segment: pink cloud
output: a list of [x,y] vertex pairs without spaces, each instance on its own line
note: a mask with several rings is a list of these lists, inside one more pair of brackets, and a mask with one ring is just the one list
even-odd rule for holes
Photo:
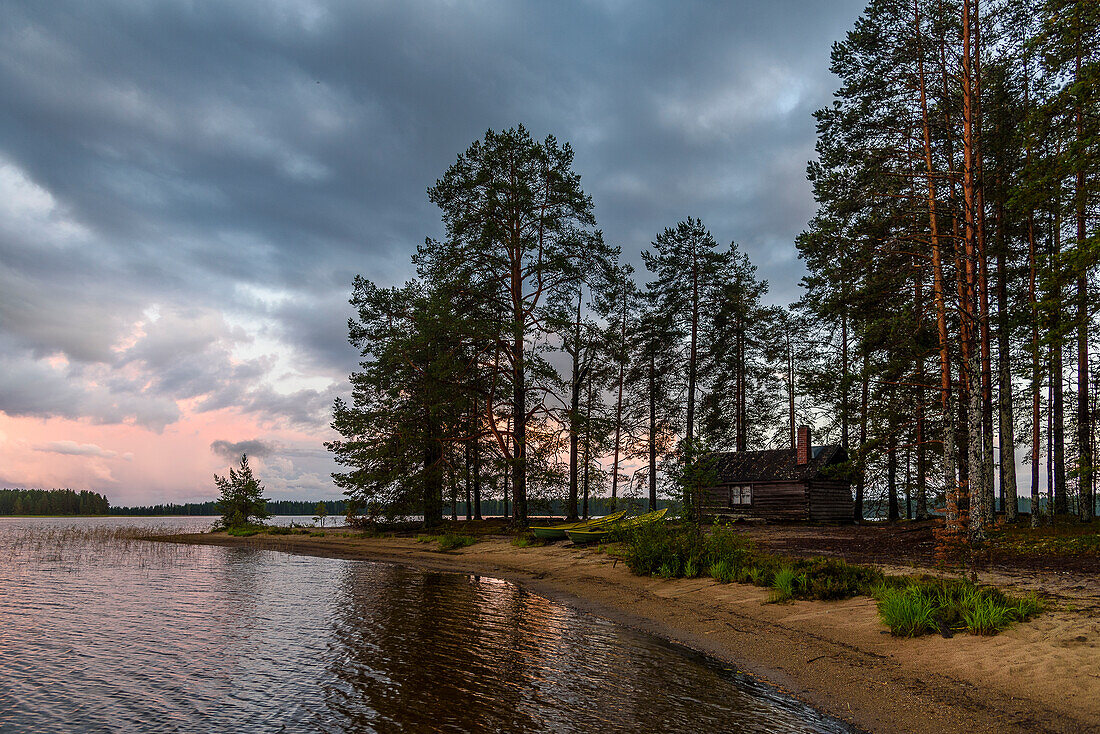
[[102,425],[84,419],[13,417],[0,411],[0,486],[90,489],[106,494],[114,505],[148,504],[208,499],[216,495],[212,479],[213,473],[224,473],[229,462],[210,448],[217,442],[241,442],[258,438],[275,446],[288,447],[292,458],[258,459],[255,465],[262,481],[269,487],[269,496],[332,497],[338,494],[327,477],[329,460],[321,445],[329,436],[326,428],[315,433],[274,426],[232,408],[196,413],[183,404],[181,419],[159,432],[131,424]]

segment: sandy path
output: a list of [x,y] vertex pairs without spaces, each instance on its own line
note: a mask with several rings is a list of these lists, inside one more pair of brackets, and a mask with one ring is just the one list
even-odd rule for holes
[[1075,588],[1073,603],[1061,602],[1039,618],[990,638],[928,636],[911,641],[892,638],[878,620],[873,601],[864,597],[841,602],[766,603],[767,590],[740,584],[718,584],[711,579],[669,580],[633,576],[620,562],[605,554],[564,544],[522,549],[511,546],[508,539],[494,538],[454,552],[439,553],[413,539],[286,536],[229,537],[221,533],[173,537],[182,542],[255,547],[325,556],[394,562],[421,568],[492,576],[518,582],[535,592],[620,623],[685,644],[775,684],[818,709],[874,732],[1100,732],[1100,618],[1096,614],[1098,599]]

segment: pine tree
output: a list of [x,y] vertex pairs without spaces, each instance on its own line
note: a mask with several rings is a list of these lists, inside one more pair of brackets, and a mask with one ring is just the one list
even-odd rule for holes
[[[454,294],[467,294],[475,300],[483,319],[495,318],[500,328],[483,362],[491,388],[485,399],[485,415],[496,416],[505,401],[511,420],[510,435],[504,436],[499,419],[485,421],[500,451],[510,465],[513,519],[519,525],[527,524],[527,489],[530,466],[528,427],[532,418],[548,413],[536,374],[550,375],[530,348],[542,336],[544,307],[551,293],[574,288],[583,255],[603,239],[593,229],[592,200],[580,188],[580,177],[572,170],[573,152],[568,144],[561,146],[552,136],[536,142],[522,126],[502,132],[487,131],[483,140],[473,143],[429,190],[429,199],[440,207],[446,231],[444,240],[421,249],[416,262],[423,278]],[[506,383],[511,390],[510,399],[497,392]]]
[[239,469],[230,468],[227,476],[214,475],[215,484],[220,492],[216,507],[222,515],[221,524],[225,529],[233,529],[243,527],[255,522],[261,522],[269,516],[266,506],[267,499],[263,497],[264,487],[255,477],[248,463],[247,455],[242,454]]

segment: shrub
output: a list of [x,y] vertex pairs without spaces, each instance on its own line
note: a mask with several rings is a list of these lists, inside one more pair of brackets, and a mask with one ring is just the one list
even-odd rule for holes
[[477,542],[477,538],[470,535],[448,532],[439,538],[439,551],[445,551],[452,550],[471,546]]
[[225,528],[228,535],[238,537],[248,537],[253,536],[266,530],[265,526],[253,524],[246,524],[237,526]]
[[663,562],[658,571],[658,575],[662,578],[668,579],[676,577],[678,569],[674,563],[669,561]]

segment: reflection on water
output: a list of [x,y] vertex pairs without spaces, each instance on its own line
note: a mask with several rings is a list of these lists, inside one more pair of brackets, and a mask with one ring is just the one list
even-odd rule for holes
[[660,641],[570,609],[498,580],[423,572],[390,565],[286,555],[267,551],[148,543],[117,529],[126,526],[180,528],[180,519],[126,518],[127,523],[91,520],[0,520],[0,732],[115,731],[557,731],[847,731],[846,727],[764,687]]

